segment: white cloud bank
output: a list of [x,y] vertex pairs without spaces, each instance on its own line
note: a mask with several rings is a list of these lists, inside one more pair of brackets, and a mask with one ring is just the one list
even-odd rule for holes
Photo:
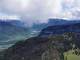
[[28,22],[33,22],[37,20],[40,20],[42,22],[46,22],[48,18],[61,18],[76,19],[76,18],[79,19],[80,17],[80,0],[0,0],[0,12],[3,13],[7,15],[12,15],[21,16],[21,18],[24,18],[22,19]]

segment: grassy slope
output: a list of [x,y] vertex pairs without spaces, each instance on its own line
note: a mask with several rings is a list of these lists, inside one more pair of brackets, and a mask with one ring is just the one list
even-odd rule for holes
[[69,51],[64,53],[64,60],[80,60],[80,55],[73,54],[74,50],[73,51],[71,50]]

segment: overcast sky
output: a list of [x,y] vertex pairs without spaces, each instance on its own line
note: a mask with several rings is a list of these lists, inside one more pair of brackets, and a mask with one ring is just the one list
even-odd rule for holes
[[[41,22],[46,22],[48,18],[60,18],[75,19],[79,19],[80,15],[80,0],[0,0],[0,18],[8,18],[10,17],[8,16],[12,16],[9,18],[12,18],[12,19],[15,18],[15,19],[22,18],[23,20],[24,21],[29,22],[33,22],[37,20],[39,20]],[[5,16],[7,17],[4,17]]]

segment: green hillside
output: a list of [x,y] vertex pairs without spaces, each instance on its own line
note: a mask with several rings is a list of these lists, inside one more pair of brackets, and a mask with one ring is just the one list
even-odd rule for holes
[[[64,60],[80,60],[80,56],[78,52],[78,50],[75,54],[75,50],[71,50],[69,51],[64,53]],[[77,54],[76,55],[76,53],[77,53]]]

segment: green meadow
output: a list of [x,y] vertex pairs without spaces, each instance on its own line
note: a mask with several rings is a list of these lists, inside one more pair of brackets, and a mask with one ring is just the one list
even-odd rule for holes
[[64,60],[80,60],[80,55],[78,55],[78,51],[76,55],[74,50],[70,50],[70,51],[64,53]]

